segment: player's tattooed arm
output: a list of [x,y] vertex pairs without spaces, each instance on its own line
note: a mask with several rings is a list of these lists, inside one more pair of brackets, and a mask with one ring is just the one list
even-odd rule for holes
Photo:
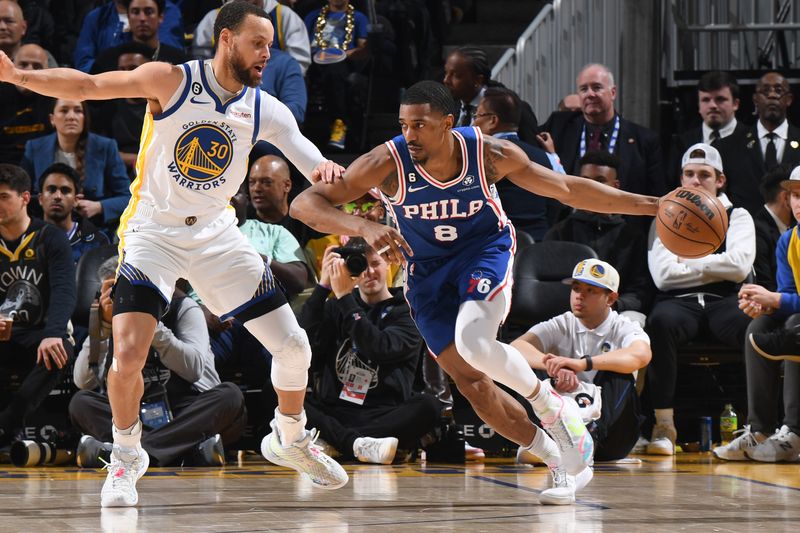
[[483,138],[484,148],[483,153],[484,173],[488,182],[492,184],[502,179],[503,175],[498,172],[497,165],[499,161],[503,159],[503,148],[499,141],[493,137],[484,135]]
[[398,176],[396,170],[392,170],[381,183],[379,187],[382,192],[388,197],[391,197],[395,195],[398,189],[399,184],[398,180]]

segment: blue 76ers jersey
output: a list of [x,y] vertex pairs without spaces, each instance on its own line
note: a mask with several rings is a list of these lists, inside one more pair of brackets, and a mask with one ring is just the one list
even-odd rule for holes
[[414,252],[413,261],[417,262],[450,257],[471,249],[478,251],[499,238],[509,238],[514,241],[513,228],[504,211],[494,185],[487,182],[483,168],[483,142],[480,130],[474,127],[462,127],[451,130],[463,156],[461,174],[446,182],[439,182],[428,174],[423,167],[413,162],[404,137],[399,135],[386,143],[396,163],[398,179],[398,189],[394,196],[387,199],[399,230]]

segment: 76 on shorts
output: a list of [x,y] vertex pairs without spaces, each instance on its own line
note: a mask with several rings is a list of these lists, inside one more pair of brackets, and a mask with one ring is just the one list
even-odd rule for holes
[[491,286],[492,280],[485,278],[471,278],[469,281],[469,285],[466,293],[472,293],[476,291],[481,294],[487,294],[491,290]]

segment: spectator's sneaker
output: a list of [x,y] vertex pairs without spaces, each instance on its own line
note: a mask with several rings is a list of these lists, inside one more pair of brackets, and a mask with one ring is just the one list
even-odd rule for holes
[[630,453],[639,455],[647,453],[647,447],[650,441],[644,437],[640,436]]
[[478,447],[474,447],[465,441],[465,461],[476,461],[480,460],[485,459],[485,453],[483,449]]
[[593,477],[593,471],[591,467],[587,467],[575,476],[568,475],[563,467],[556,467],[551,468],[552,482],[551,487],[542,491],[539,496],[539,500],[542,505],[568,505],[575,502],[575,496],[576,492],[584,488],[590,482]]
[[394,459],[399,441],[393,437],[380,438],[360,437],[355,440],[353,445],[354,455],[360,462],[378,464],[391,464]]
[[194,458],[197,466],[208,466],[219,467],[225,465],[225,453],[220,433],[215,435],[203,441],[198,445]]
[[661,425],[657,425],[653,428],[651,440],[647,446],[646,453],[652,455],[675,455],[675,442],[677,437],[677,433],[674,426]]
[[138,494],[136,488],[136,483],[145,473],[149,465],[149,456],[143,448],[133,449],[124,449],[115,445],[111,454],[111,462],[106,465],[108,474],[101,492],[101,507],[132,507],[138,503]]
[[592,464],[593,450],[593,440],[583,423],[578,406],[572,399],[565,399],[551,389],[547,391],[556,398],[559,405],[559,409],[539,414],[541,425],[555,441],[558,445],[561,453],[561,464],[568,474],[576,475]]
[[106,464],[111,462],[111,455],[113,444],[108,442],[102,442],[89,435],[83,435],[80,440],[76,452],[76,462],[78,467],[83,468],[101,468]]
[[800,437],[791,431],[788,426],[784,425],[771,436],[753,448],[745,451],[746,456],[751,459],[762,462],[798,462],[800,459]]
[[332,123],[330,137],[328,143],[328,147],[340,150],[345,150],[347,127],[343,120],[337,119]]
[[738,434],[740,435],[727,444],[715,447],[712,452],[717,458],[729,461],[745,461],[749,460],[746,454],[750,451],[757,447],[759,443],[754,434],[750,430],[750,425],[746,425],[743,429],[735,431],[734,435]]
[[274,464],[294,469],[309,479],[317,487],[325,489],[336,489],[345,485],[348,481],[348,475],[340,465],[322,452],[315,444],[317,434],[316,430],[307,430],[304,437],[284,448],[281,444],[275,420],[271,422],[272,432],[263,438],[261,444],[261,453],[266,459]]
[[749,341],[754,350],[763,357],[774,360],[784,360],[800,362],[800,330],[793,328],[791,330],[783,328],[779,328],[770,332],[758,333],[751,333],[749,336]]

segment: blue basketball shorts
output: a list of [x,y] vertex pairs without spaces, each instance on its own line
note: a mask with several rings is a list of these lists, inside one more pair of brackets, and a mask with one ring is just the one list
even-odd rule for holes
[[431,353],[436,356],[454,341],[456,320],[461,304],[467,300],[490,301],[503,292],[505,299],[504,318],[510,306],[511,297],[513,262],[513,237],[506,234],[478,250],[470,248],[445,259],[421,262],[410,261],[406,266],[405,276],[406,284],[405,295],[411,309],[411,314]]

